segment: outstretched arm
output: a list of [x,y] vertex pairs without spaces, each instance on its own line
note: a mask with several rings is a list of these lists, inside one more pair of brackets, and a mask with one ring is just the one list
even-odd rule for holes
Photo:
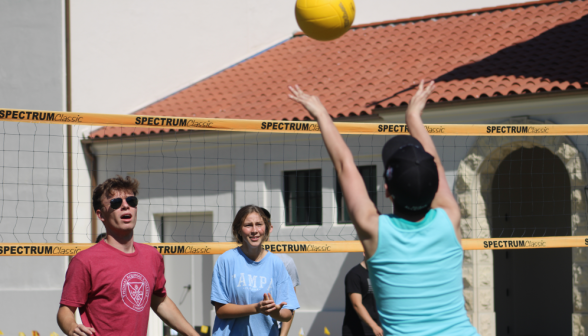
[[436,164],[439,176],[439,183],[438,190],[432,203],[432,208],[443,208],[447,213],[454,226],[455,234],[461,243],[460,219],[461,219],[459,207],[448,184],[442,164],[432,139],[425,127],[422,121],[422,113],[428,98],[434,88],[434,82],[430,82],[426,89],[422,80],[416,93],[412,98],[406,113],[406,121],[410,134],[422,144],[426,152],[433,156]]
[[318,97],[309,95],[304,92],[297,86],[289,88],[292,93],[289,97],[295,101],[303,105],[318,122],[324,142],[338,175],[344,196],[347,203],[351,219],[357,231],[359,237],[363,245],[365,253],[368,258],[372,256],[377,250],[378,238],[378,213],[376,208],[370,198],[362,178],[356,166],[351,152],[335,126],[330,116]]
[[163,298],[153,294],[151,302],[151,307],[156,314],[169,326],[180,333],[181,335],[194,336],[198,336],[198,334],[185,318],[175,304],[167,295]]

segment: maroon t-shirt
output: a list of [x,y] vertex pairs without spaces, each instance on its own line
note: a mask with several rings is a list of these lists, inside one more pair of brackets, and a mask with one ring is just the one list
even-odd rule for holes
[[60,303],[67,306],[80,308],[81,319],[85,326],[95,328],[95,335],[101,336],[110,335],[146,335],[148,323],[150,306],[152,295],[162,297],[166,296],[163,257],[155,248],[144,244],[134,243],[135,253],[126,254],[102,241],[92,247],[79,253],[72,259],[67,272]]

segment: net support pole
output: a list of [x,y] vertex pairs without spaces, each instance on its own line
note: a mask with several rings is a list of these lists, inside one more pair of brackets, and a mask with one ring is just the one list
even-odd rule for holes
[[67,124],[67,188],[67,193],[68,227],[68,242],[73,244],[73,187],[72,164],[72,126]]
[[[68,124],[66,128],[67,156],[67,207],[68,217],[67,221],[68,223],[68,242],[73,244],[73,176],[72,171],[73,167],[72,156],[72,125]],[[71,33],[70,28],[70,0],[65,0],[64,6],[65,26],[65,76],[66,83],[65,87],[66,101],[66,112],[72,112],[71,86],[71,41],[70,37]]]

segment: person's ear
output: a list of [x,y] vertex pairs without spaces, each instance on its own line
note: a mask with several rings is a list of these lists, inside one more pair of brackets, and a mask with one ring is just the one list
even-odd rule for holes
[[394,198],[393,195],[390,194],[388,188],[387,184],[384,184],[385,188],[385,193],[386,199],[387,197],[390,201],[394,202]]
[[102,216],[101,209],[97,209],[95,212],[97,217],[103,222],[104,222],[104,218]]
[[270,224],[269,227],[269,232],[267,233],[271,233],[273,230],[273,225]]

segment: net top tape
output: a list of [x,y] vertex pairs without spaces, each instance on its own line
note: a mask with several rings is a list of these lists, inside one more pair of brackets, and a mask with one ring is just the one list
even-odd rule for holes
[[[588,243],[588,236],[563,236],[561,237],[531,237],[509,238],[488,238],[462,239],[462,249],[467,250],[501,250],[587,247]],[[59,243],[55,244],[47,243],[0,243],[0,257],[5,256],[73,256],[80,252],[93,246],[91,243]],[[321,241],[307,242],[294,241],[292,242],[266,242],[263,247],[267,250],[276,253],[335,253],[364,252],[360,241]],[[206,255],[221,254],[238,246],[237,243],[225,242],[212,242],[208,243],[147,243],[164,255]]]
[[[308,121],[292,121],[232,119],[171,117],[144,115],[122,115],[110,114],[65,112],[32,110],[0,109],[0,120],[6,121],[19,122],[97,126],[108,126],[138,128],[151,128],[193,130],[237,131],[246,132],[293,133],[320,134],[320,128],[316,122]],[[580,124],[543,124],[525,125],[521,124],[513,125],[453,124],[427,124],[425,126],[431,135],[466,136],[501,136],[516,135],[537,136],[588,135],[588,125]],[[370,122],[360,123],[336,122],[335,124],[341,134],[378,134],[383,135],[408,134],[408,129],[405,124],[391,123],[374,123]]]

